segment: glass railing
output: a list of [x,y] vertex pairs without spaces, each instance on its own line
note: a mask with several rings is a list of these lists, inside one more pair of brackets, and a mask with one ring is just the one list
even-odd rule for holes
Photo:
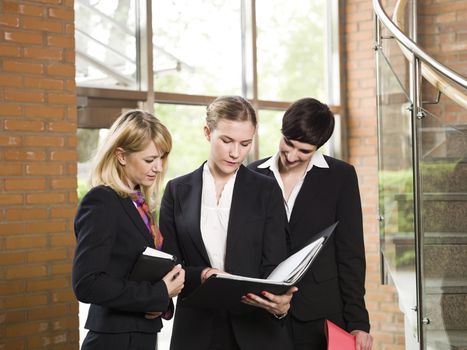
[[[421,126],[419,130],[421,198],[421,224],[423,264],[423,314],[427,321],[423,328],[424,343],[427,349],[466,349],[467,341],[467,214],[467,110],[460,108],[452,101],[443,97],[436,105],[426,105],[423,111],[425,116],[420,122]],[[422,90],[432,90],[426,83]]]
[[[386,277],[389,277],[396,287],[399,295],[399,304],[405,315],[407,325],[412,331],[411,337],[416,338],[417,315],[413,310],[417,303],[415,294],[416,286],[415,251],[415,236],[413,220],[413,168],[411,124],[411,104],[409,96],[409,67],[400,49],[394,40],[385,40],[377,52],[378,67],[378,98],[379,170],[379,201],[381,254],[383,258]],[[381,34],[385,37],[389,37],[384,28]]]
[[[410,38],[416,38],[417,29],[417,1],[386,1],[384,11],[378,0],[373,0],[376,16],[376,37],[378,89],[379,166],[381,250],[385,280],[392,280],[398,291],[401,309],[404,313],[406,324],[406,349],[443,349],[458,350],[467,348],[467,248],[467,144],[467,79],[430,57]],[[395,24],[388,18],[387,13],[391,13]]]

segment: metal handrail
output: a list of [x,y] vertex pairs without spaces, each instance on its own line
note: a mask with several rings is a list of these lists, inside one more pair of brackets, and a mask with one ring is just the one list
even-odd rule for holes
[[380,20],[399,42],[411,52],[418,57],[421,61],[434,68],[443,75],[447,77],[461,86],[467,89],[467,79],[461,75],[437,61],[420,48],[416,43],[406,36],[392,20],[391,20],[382,7],[379,0],[373,0],[373,8]]
[[[437,71],[434,67],[421,61],[421,73],[424,78],[436,88],[454,101],[461,106],[467,109],[467,94],[456,85],[449,81],[450,78],[442,75],[442,73]],[[395,6],[392,18],[393,23],[401,30],[404,30],[403,18],[404,16],[404,8],[407,4],[407,0],[398,0]],[[412,62],[414,54],[411,52],[399,42],[398,43],[403,53],[409,62]]]
[[[411,125],[412,142],[413,192],[414,196],[413,203],[415,246],[416,292],[416,305],[413,309],[417,314],[417,340],[421,350],[425,348],[424,325],[429,324],[430,320],[425,314],[424,303],[425,286],[423,281],[424,271],[424,257],[422,250],[424,243],[422,212],[422,188],[420,164],[421,160],[420,155],[421,147],[419,137],[419,132],[423,125],[422,121],[425,116],[422,99],[421,80],[422,76],[435,87],[461,106],[467,109],[467,94],[461,88],[467,89],[467,79],[454,71],[438,62],[424,51],[413,41],[402,32],[403,27],[402,18],[403,9],[407,0],[397,0],[392,21],[383,10],[379,0],[373,0],[373,9],[376,15],[375,22],[376,50],[381,49],[381,25],[384,25],[396,40],[409,63],[410,75]],[[412,29],[415,38],[417,37],[416,22],[414,20]],[[414,15],[416,12],[416,0],[414,6]],[[379,70],[376,77],[379,79]],[[380,55],[376,55],[377,60]],[[381,115],[379,110],[377,115]]]

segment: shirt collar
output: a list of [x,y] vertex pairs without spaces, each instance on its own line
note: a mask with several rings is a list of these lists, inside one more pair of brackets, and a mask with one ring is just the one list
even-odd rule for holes
[[[206,161],[203,166],[203,176],[209,176],[214,182],[214,177],[212,174],[208,165],[208,162]],[[236,182],[235,181],[239,168],[231,175],[232,176],[228,179],[227,183],[234,182]]]
[[[324,155],[318,150],[316,151],[315,151],[310,161],[306,170],[306,172],[310,171],[314,165],[320,168],[329,168],[329,166],[325,159]],[[259,165],[258,164],[258,168],[270,168],[271,171],[275,171],[274,170],[278,171],[279,157],[279,152],[267,160]]]

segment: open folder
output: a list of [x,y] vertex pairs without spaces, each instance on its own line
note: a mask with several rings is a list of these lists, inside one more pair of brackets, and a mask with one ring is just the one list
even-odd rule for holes
[[149,247],[146,248],[139,256],[136,261],[130,274],[129,279],[137,282],[146,281],[153,283],[160,281],[176,264],[176,257],[167,253]]
[[254,278],[230,274],[217,274],[213,275],[209,278],[189,295],[180,301],[180,305],[194,307],[222,309],[233,311],[244,311],[249,310],[253,307],[241,302],[241,297],[249,293],[260,294],[263,290],[277,295],[284,294],[288,289],[299,281],[311,265],[333,232],[338,223],[336,222],[319,233],[313,236],[313,240],[304,247],[279,264],[270,274],[266,279]]

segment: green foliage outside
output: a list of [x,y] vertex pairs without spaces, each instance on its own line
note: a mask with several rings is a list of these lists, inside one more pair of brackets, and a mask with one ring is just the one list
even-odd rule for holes
[[325,25],[325,2],[319,1],[296,2],[293,6],[287,2],[279,1],[257,2],[258,30],[258,85],[260,99],[291,101],[307,96],[325,100],[325,35],[324,31]]
[[78,193],[78,204],[80,203],[82,199],[89,190],[90,188],[89,184],[85,181],[81,180],[78,180],[77,195]]
[[281,135],[281,124],[282,118],[284,111],[279,111],[261,110],[258,114],[259,125],[258,127],[259,155],[259,159],[270,156],[274,155],[277,151],[279,142]]
[[208,158],[209,144],[204,135],[203,129],[205,122],[205,106],[195,106],[177,105],[155,104],[155,114],[167,127],[172,135],[173,143],[173,147],[169,159],[169,163],[168,170],[165,181],[192,171],[198,167]]

